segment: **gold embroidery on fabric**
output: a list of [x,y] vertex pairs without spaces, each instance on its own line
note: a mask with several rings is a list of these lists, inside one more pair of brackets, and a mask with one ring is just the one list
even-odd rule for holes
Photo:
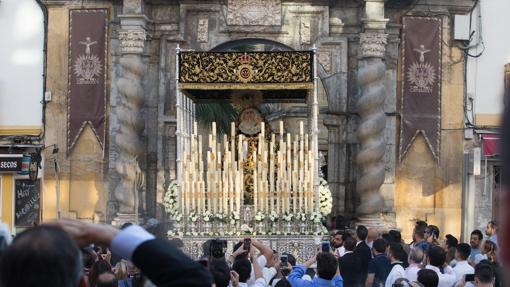
[[180,69],[179,74],[180,88],[195,89],[230,89],[234,88],[247,89],[294,89],[311,88],[313,79],[312,72],[312,52],[253,52],[249,53],[229,52],[225,53],[203,52],[181,52],[180,57]]

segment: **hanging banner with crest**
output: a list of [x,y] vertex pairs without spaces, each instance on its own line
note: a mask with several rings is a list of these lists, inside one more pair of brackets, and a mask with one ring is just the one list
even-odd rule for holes
[[442,48],[442,22],[440,18],[432,17],[404,17],[402,41],[403,56],[402,77],[403,81],[402,88],[401,130],[400,139],[400,160],[402,160],[416,137],[421,133],[425,139],[435,159],[439,162],[440,144],[440,115]]
[[106,111],[106,106],[107,52],[108,22],[108,9],[80,9],[78,10],[70,10],[69,21],[69,37],[68,86],[69,92],[68,115],[68,151],[72,149],[84,128],[88,124],[97,138],[102,149],[104,150]]

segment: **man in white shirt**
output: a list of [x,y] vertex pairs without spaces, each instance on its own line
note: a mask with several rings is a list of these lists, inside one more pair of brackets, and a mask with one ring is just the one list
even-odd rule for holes
[[[257,262],[261,272],[266,265],[273,257],[273,251],[270,247],[265,245],[259,241],[251,237],[250,241],[250,245],[249,250],[253,249],[253,247],[259,251],[262,255],[257,257],[255,261],[252,261],[252,263]],[[230,258],[231,262],[235,262],[235,260],[243,258],[248,258],[249,251],[244,249],[244,241],[240,241],[234,246],[234,250],[236,250],[232,254]],[[253,265],[249,280],[246,283],[250,286],[255,283],[256,278],[254,271],[254,267]]]
[[344,246],[343,244],[346,238],[351,235],[348,232],[344,231],[337,231],[334,238],[335,251],[334,253],[335,257],[339,258],[343,256],[344,255],[346,251]]
[[488,264],[478,264],[475,269],[475,286],[478,287],[492,287],[494,283],[495,275],[493,268]]
[[403,263],[400,259],[405,251],[403,249],[402,245],[398,243],[390,242],[388,250],[388,256],[391,262],[392,268],[388,275],[385,283],[385,287],[392,287],[396,280],[402,278],[406,278],[406,273],[403,267]]
[[424,254],[423,250],[420,248],[414,248],[410,250],[409,259],[408,261],[410,266],[405,269],[406,273],[406,277],[410,282],[417,281],[418,273],[418,271],[422,269],[422,265]]
[[[437,246],[431,246],[428,251],[427,256],[427,264],[425,268],[436,272],[439,278],[439,282],[438,287],[451,287],[455,284],[456,280],[456,276],[454,270],[449,265],[445,264],[446,260],[446,252],[441,247]],[[441,267],[443,269],[441,272]]]
[[[263,276],[262,271],[260,267],[257,263],[257,258],[254,254],[253,248],[250,252],[250,260],[244,258],[236,259],[232,267],[233,271],[235,271],[237,276],[233,276],[231,283],[233,287],[266,287],[267,283]],[[253,283],[249,284],[247,283],[250,278],[250,273],[253,273],[254,273],[255,279]],[[253,267],[253,272],[251,271]]]
[[470,244],[462,243],[456,247],[455,259],[456,257],[457,263],[456,265],[453,269],[456,275],[456,281],[457,283],[463,280],[465,275],[468,274],[474,274],[474,268],[469,264],[467,260],[471,252],[471,249],[469,245]]

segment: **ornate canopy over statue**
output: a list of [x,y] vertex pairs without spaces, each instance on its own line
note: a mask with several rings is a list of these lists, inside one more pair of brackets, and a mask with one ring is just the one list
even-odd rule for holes
[[[175,209],[170,212],[174,218],[181,218],[177,223],[177,233],[194,236],[201,235],[233,235],[246,232],[253,234],[280,234],[297,235],[318,234],[322,232],[319,197],[317,68],[315,48],[311,51],[231,52],[182,52],[178,47],[176,56],[177,116],[177,178],[175,187]],[[278,130],[273,131],[261,115],[255,102],[288,101],[307,103],[309,107],[308,132],[304,130],[305,124],[301,121],[299,134],[293,135],[284,132],[283,122],[280,122]],[[197,101],[218,101],[231,100],[233,104],[241,109],[237,123],[232,121],[229,135],[218,136],[215,122],[210,123],[210,133],[206,135],[200,134],[196,123],[194,106]],[[222,218],[216,226],[211,225],[212,218]],[[295,226],[299,219],[302,226],[296,231]],[[279,219],[287,223],[278,225]],[[225,223],[230,223],[230,228],[226,228]]]

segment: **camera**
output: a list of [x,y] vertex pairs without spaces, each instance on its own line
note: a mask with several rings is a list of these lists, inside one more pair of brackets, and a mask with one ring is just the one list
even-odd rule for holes
[[211,240],[210,247],[210,255],[214,258],[221,258],[225,256],[225,254],[227,246],[227,241],[216,238],[216,239]]
[[323,241],[321,245],[322,246],[321,250],[322,248],[322,252],[327,253],[331,252],[330,251],[330,242],[328,241]]
[[246,238],[244,239],[243,248],[244,250],[248,251],[250,250],[251,240],[250,238]]

